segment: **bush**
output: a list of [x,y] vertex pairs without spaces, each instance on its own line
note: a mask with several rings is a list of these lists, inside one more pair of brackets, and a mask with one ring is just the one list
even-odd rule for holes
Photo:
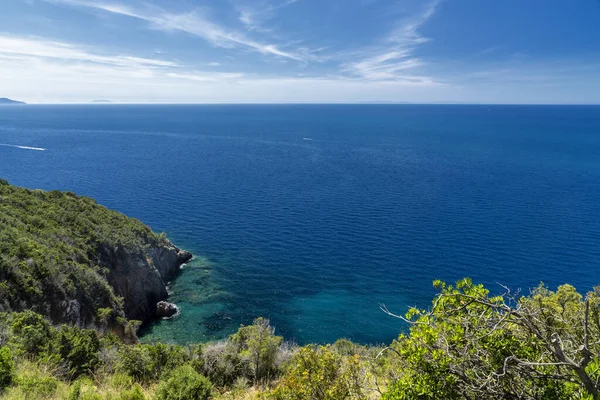
[[147,352],[151,361],[150,368],[153,374],[153,379],[158,379],[162,374],[167,373],[175,368],[180,366],[187,362],[189,358],[185,352],[183,347],[175,345],[169,345],[162,343],[157,343],[153,345],[146,345]]
[[300,349],[294,357],[280,383],[275,390],[271,392],[269,398],[280,400],[326,400],[349,399],[364,399],[365,397],[362,391],[364,385],[365,373],[361,369],[361,361],[357,355],[346,357],[340,355],[333,351],[330,346],[317,347],[307,346]]
[[204,357],[203,358],[204,349],[202,344],[194,344],[187,347],[189,356],[190,364],[197,372],[201,373],[205,370]]
[[117,399],[120,400],[145,400],[146,398],[141,388],[138,384],[135,384],[131,389],[122,391]]
[[31,375],[33,376],[20,377],[18,380],[18,385],[24,395],[24,399],[42,399],[50,397],[54,395],[58,387],[58,381],[55,377],[47,376]]
[[212,385],[208,379],[195,371],[190,365],[185,365],[175,369],[169,374],[168,378],[160,383],[156,393],[156,400],[206,400],[210,398],[212,391]]
[[0,347],[0,391],[12,383],[14,376],[14,362],[12,358],[12,354],[9,348],[5,346]]
[[196,362],[192,361],[192,365],[203,368],[203,374],[209,378],[211,382],[218,386],[225,386],[230,384],[240,375],[243,368],[241,359],[231,344],[226,341],[221,341],[208,344],[202,347],[201,361]]
[[89,329],[82,329],[74,327],[63,326],[57,333],[55,338],[52,343],[52,349],[54,356],[58,356],[60,361],[66,366],[68,379],[75,379],[82,375],[89,374],[95,370],[99,363],[99,358],[100,342],[96,331]]
[[118,358],[116,366],[117,371],[128,375],[138,382],[148,382],[153,378],[151,370],[151,361],[144,345],[128,345],[120,347],[118,354]]
[[30,356],[37,356],[46,350],[52,334],[52,329],[48,321],[44,319],[41,315],[31,311],[26,311],[18,314],[13,314],[13,318],[11,326],[12,336],[11,341],[14,346],[21,351]]
[[136,345],[122,346],[119,350],[119,354],[116,369],[120,372],[129,375],[137,381],[144,383],[159,379],[163,373],[167,373],[177,367],[182,365],[187,362],[189,358],[183,347],[159,343],[152,345],[140,344]]

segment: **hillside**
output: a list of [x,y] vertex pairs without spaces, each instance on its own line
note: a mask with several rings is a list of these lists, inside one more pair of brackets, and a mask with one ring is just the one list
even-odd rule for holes
[[0,179],[0,310],[5,312],[33,310],[49,318],[54,323],[69,323],[81,326],[97,325],[99,310],[110,308],[112,317],[108,324],[115,326],[118,319],[148,320],[154,316],[156,303],[168,296],[164,284],[176,274],[181,264],[191,258],[190,254],[177,248],[162,235],[155,234],[145,224],[99,205],[91,198],[77,196],[69,192],[30,190],[9,185],[6,181]]
[[465,277],[454,285],[434,281],[438,294],[427,309],[410,308],[405,315],[395,314],[382,305],[382,312],[406,322],[405,329],[392,344],[380,346],[360,345],[340,338],[335,344],[298,346],[284,341],[266,319],[256,318],[251,326],[241,326],[237,332],[221,342],[180,345],[128,343],[135,338],[136,323],[127,319],[150,319],[154,313],[156,302],[166,296],[165,281],[173,277],[182,263],[192,257],[142,223],[69,192],[30,190],[12,186],[0,179],[0,397],[4,399],[135,400],[259,399],[264,400],[321,400],[548,399],[600,399],[600,288],[595,288],[584,296],[567,284],[553,291],[542,285],[527,294],[506,290],[498,295]]
[[0,98],[0,105],[22,105],[26,104],[25,102],[17,101],[6,98]]

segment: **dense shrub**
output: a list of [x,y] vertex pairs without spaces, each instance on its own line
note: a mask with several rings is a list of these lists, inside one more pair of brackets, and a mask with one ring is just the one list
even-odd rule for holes
[[189,360],[189,356],[181,346],[169,345],[159,343],[154,345],[140,344],[136,345],[122,346],[119,350],[116,370],[132,377],[138,382],[145,383],[159,379],[162,375],[183,364]]
[[278,400],[326,400],[349,399],[361,399],[366,398],[363,390],[365,374],[361,367],[361,363],[358,356],[345,357],[337,353],[329,346],[321,346],[317,347],[307,346],[300,349],[292,359],[288,368],[276,389],[272,391],[269,397]]
[[167,373],[179,366],[189,361],[189,355],[187,354],[182,346],[174,345],[169,345],[162,343],[158,343],[151,345],[145,345],[151,362],[150,367],[153,374],[154,378],[158,379],[162,374]]
[[173,370],[165,380],[161,382],[157,390],[156,395],[156,400],[205,400],[211,398],[212,389],[212,385],[208,379],[198,373],[190,365],[184,365]]
[[15,367],[11,352],[9,348],[3,345],[0,349],[0,392],[6,387],[12,383],[14,376],[14,369]]
[[192,365],[198,366],[203,369],[198,371],[209,378],[215,385],[223,387],[231,384],[239,376],[243,373],[243,367],[242,362],[234,347],[230,345],[227,341],[221,341],[208,344],[202,347],[201,359]]
[[66,368],[66,374],[69,379],[74,379],[85,374],[90,374],[94,372],[99,363],[100,340],[96,331],[89,329],[82,329],[75,327],[62,326],[57,332],[52,342],[51,350],[53,357]]
[[127,346],[123,346],[119,349],[118,358],[116,365],[116,371],[129,375],[135,380],[139,382],[147,382],[153,378],[152,370],[150,366],[152,362],[149,357],[144,345],[131,345]]
[[30,356],[37,356],[46,351],[50,342],[52,330],[49,322],[45,319],[41,315],[31,311],[24,312],[12,315],[12,319],[11,330],[12,336],[11,340],[13,345],[20,351]]
[[257,318],[252,325],[240,327],[236,333],[232,335],[226,340],[193,347],[191,353],[191,365],[200,373],[208,377],[215,385],[223,387],[232,385],[239,376],[256,383],[262,380],[268,380],[279,375],[282,364],[289,359],[291,353],[289,345],[281,352],[283,338],[274,334],[274,328],[270,326],[269,321],[262,318]]

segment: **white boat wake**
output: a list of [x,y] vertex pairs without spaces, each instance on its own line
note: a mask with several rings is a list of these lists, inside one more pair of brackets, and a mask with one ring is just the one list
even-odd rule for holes
[[1,144],[0,142],[0,146],[17,148],[22,149],[38,151],[46,151],[46,149],[45,148],[33,147],[16,145],[6,144]]

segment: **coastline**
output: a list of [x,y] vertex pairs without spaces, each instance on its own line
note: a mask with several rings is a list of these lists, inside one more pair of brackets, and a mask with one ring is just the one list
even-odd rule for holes
[[2,282],[3,300],[0,304],[0,312],[16,312],[31,310],[42,314],[55,324],[65,324],[83,327],[94,326],[113,331],[120,336],[137,340],[133,327],[157,319],[157,303],[168,298],[167,283],[177,276],[182,266],[193,257],[191,253],[176,246],[162,234],[157,234],[140,221],[97,204],[94,199],[77,195],[71,192],[32,190],[11,185],[5,180],[0,180],[0,211],[4,222],[0,228],[2,266],[0,277]]

